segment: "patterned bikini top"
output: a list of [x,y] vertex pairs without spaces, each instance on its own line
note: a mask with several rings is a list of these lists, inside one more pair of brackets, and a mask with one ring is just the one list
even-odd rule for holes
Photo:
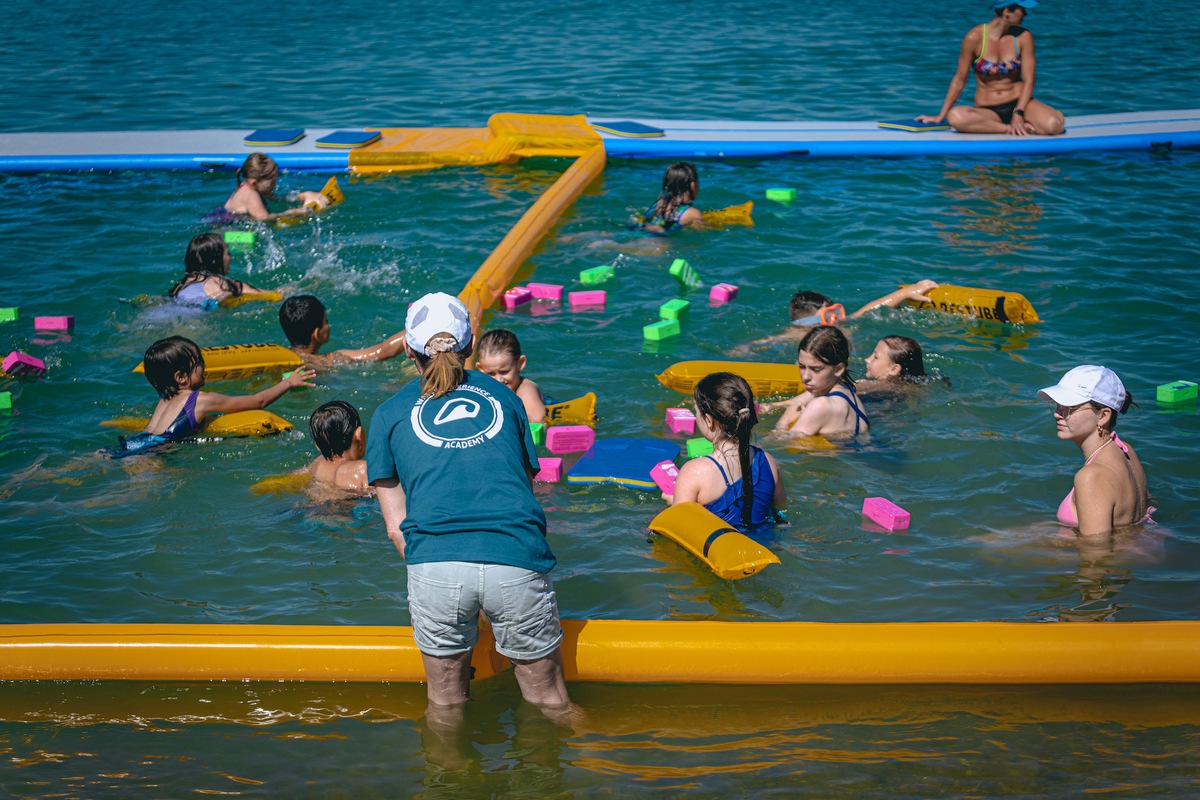
[[1021,72],[1021,63],[1017,35],[1013,33],[1014,56],[1013,60],[996,62],[986,60],[986,49],[988,41],[987,32],[986,22],[983,26],[981,51],[973,66],[975,72],[980,75],[998,76],[1003,74],[1019,80]]

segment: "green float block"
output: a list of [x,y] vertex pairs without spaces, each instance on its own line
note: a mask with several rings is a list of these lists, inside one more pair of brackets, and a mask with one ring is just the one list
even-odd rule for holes
[[661,321],[643,327],[644,339],[651,341],[658,341],[679,336],[681,331],[678,320],[659,320]]
[[700,279],[698,274],[694,268],[684,259],[675,259],[670,267],[669,272],[684,288],[696,288],[700,283]]
[[795,200],[797,195],[796,189],[792,188],[767,188],[766,193],[767,199],[783,203],[789,203]]
[[687,316],[690,305],[690,302],[682,299],[673,299],[660,306],[659,311],[660,318],[664,320],[674,320],[682,322]]
[[1158,386],[1156,392],[1157,403],[1168,404],[1177,404],[1197,400],[1198,394],[1198,387],[1196,383],[1185,381],[1177,381]]
[[4,391],[6,392],[0,392],[0,411],[11,411],[13,406],[12,401],[12,396],[11,392]]
[[250,247],[254,245],[256,241],[256,234],[252,231],[224,231],[224,240],[227,246],[234,247]]
[[689,458],[696,458],[705,456],[713,452],[714,448],[712,442],[702,437],[698,437],[687,440],[686,445],[686,451]]
[[0,308],[0,322],[11,322],[19,320],[19,308],[15,307],[10,308]]
[[529,423],[530,429],[535,445],[540,445],[544,444],[545,434],[545,429],[546,427],[544,423]]
[[582,270],[579,275],[580,282],[585,285],[598,285],[604,283],[615,276],[614,268],[610,265],[604,265]]

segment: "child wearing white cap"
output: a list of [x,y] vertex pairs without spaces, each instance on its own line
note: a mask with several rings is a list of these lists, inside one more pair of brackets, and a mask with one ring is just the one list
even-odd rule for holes
[[1038,391],[1038,397],[1055,404],[1054,416],[1059,439],[1074,441],[1080,448],[1085,459],[1084,466],[1076,473],[1072,490],[1059,505],[1058,518],[1061,524],[1076,528],[1084,535],[1104,534],[1120,527],[1148,522],[1154,509],[1150,507],[1145,473],[1135,451],[1115,434],[1116,415],[1125,413],[1133,402],[1116,373],[1106,367],[1084,364],[1071,370],[1055,385]]

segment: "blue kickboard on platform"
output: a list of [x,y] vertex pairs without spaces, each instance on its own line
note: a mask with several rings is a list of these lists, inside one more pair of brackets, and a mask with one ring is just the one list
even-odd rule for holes
[[645,490],[659,490],[650,476],[651,469],[657,464],[665,460],[674,461],[680,453],[680,446],[673,442],[657,439],[617,437],[597,440],[593,445],[568,471],[567,478],[569,483],[583,484],[592,483],[614,483]]
[[923,122],[912,119],[898,119],[900,120],[879,121],[878,127],[883,128],[900,130],[910,132],[941,131],[950,130],[951,126],[945,122],[938,123],[934,122]]
[[665,135],[664,129],[633,121],[614,121],[610,122],[590,122],[591,127],[596,130],[615,135],[644,138],[661,137]]
[[244,145],[251,147],[272,147],[285,146],[295,143],[305,136],[305,128],[288,128],[286,129],[258,129],[244,138]]
[[347,131],[336,131],[318,139],[315,141],[316,147],[353,149],[365,146],[379,140],[382,132],[376,131]]

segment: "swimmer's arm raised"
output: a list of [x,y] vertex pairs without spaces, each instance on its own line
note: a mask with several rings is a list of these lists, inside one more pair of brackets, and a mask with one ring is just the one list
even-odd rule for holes
[[927,295],[929,291],[937,288],[938,284],[934,281],[926,279],[906,287],[895,291],[868,303],[849,316],[853,318],[858,318],[875,309],[884,306],[895,308],[909,300],[927,303],[933,302]]

